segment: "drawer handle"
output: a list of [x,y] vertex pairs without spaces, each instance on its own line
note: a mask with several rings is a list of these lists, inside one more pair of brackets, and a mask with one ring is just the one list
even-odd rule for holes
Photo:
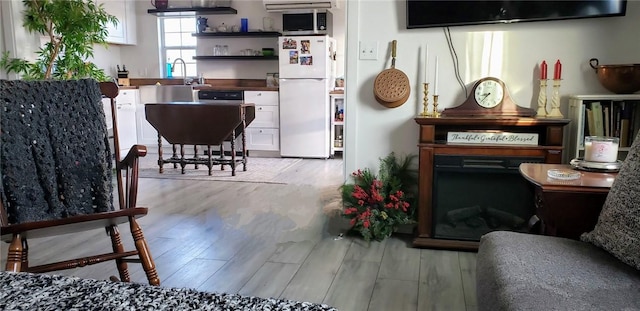
[[260,133],[263,133],[263,130],[260,130]]
[[262,110],[264,108],[260,107],[259,106],[258,110]]
[[262,96],[262,93],[258,93],[257,96]]

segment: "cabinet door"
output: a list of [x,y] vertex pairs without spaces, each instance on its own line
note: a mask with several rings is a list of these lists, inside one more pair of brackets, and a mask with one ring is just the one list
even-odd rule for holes
[[116,17],[119,21],[115,25],[111,23],[107,23],[106,27],[108,34],[107,41],[111,43],[118,43],[120,44],[125,43],[125,30],[124,25],[126,18],[126,8],[124,0],[101,0],[97,2],[103,5],[103,7],[107,13]]
[[118,21],[116,25],[110,23],[106,24],[108,33],[107,42],[118,44],[136,44],[136,30],[135,23],[136,25],[135,12],[135,4],[133,0],[99,0],[98,3],[103,5],[106,12],[116,17]]
[[138,94],[137,90],[124,90],[126,91],[121,91],[116,99],[116,108],[119,142],[121,151],[127,152],[131,147],[137,143],[136,116],[136,107],[138,100]]
[[275,151],[279,150],[279,129],[261,128],[246,128],[247,134],[246,138],[247,144],[247,150]]

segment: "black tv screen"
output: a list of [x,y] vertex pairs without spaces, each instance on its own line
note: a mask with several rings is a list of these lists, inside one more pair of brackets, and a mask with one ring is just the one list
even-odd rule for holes
[[586,18],[613,16],[623,16],[626,12],[626,0],[574,0],[550,1],[546,0],[534,1],[509,0],[499,1],[460,1],[438,0],[407,0],[407,28],[420,28],[465,25],[501,23]]

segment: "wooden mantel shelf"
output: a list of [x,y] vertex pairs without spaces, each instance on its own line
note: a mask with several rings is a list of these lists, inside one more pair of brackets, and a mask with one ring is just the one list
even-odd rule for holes
[[445,144],[448,131],[493,131],[516,132],[538,133],[542,141],[539,145],[548,146],[557,146],[562,147],[562,135],[563,127],[570,122],[570,119],[548,118],[529,118],[507,117],[492,117],[449,117],[431,118],[419,117],[414,119],[416,123],[420,125],[420,130],[419,143],[438,143]]
[[[458,155],[512,157],[532,157],[543,159],[545,163],[560,163],[562,159],[563,145],[563,128],[571,121],[568,119],[548,118],[512,117],[493,117],[446,117],[434,118],[418,117],[414,120],[420,127],[418,144],[419,150],[419,187],[418,220],[417,234],[413,242],[414,247],[421,247],[466,250],[477,250],[478,242],[465,240],[450,240],[434,238],[434,208],[432,200],[434,184],[434,158],[439,155]],[[485,132],[489,131],[519,133],[538,133],[538,145],[500,145],[478,144],[447,144],[447,133],[452,132],[474,132],[472,131]]]
[[416,122],[421,125],[489,125],[496,126],[494,125],[505,126],[531,126],[551,124],[568,124],[571,119],[549,118],[539,118],[517,117],[500,117],[492,116],[480,117],[474,116],[476,117],[441,117],[437,118],[421,117],[414,118]]

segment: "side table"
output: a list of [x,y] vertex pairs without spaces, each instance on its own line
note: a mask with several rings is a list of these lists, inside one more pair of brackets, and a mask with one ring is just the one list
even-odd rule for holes
[[526,163],[520,165],[519,170],[523,177],[535,186],[535,197],[536,215],[540,221],[539,228],[536,233],[547,235],[578,239],[582,233],[590,231],[594,228],[607,195],[617,173],[605,173],[580,171],[581,178],[573,180],[563,180],[548,177],[547,171],[551,169],[572,169],[571,165],[554,164]]

